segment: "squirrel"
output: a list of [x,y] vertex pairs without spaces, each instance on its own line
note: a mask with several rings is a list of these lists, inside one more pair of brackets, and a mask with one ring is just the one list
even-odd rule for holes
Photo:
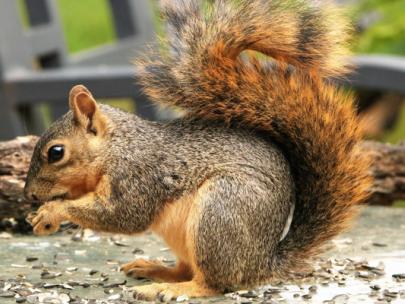
[[41,235],[55,233],[64,220],[93,230],[132,235],[150,230],[162,237],[178,259],[175,267],[167,267],[155,261],[137,260],[121,266],[128,276],[153,279],[156,283],[132,288],[135,298],[169,300],[183,294],[193,297],[204,297],[285,278],[310,266],[310,258],[320,253],[324,243],[346,228],[367,196],[371,183],[369,171],[370,159],[357,145],[362,138],[362,124],[356,115],[352,94],[336,86],[330,79],[344,76],[349,70],[347,44],[350,28],[340,9],[329,4],[305,1],[219,0],[203,6],[197,0],[187,1],[163,1],[162,13],[173,33],[169,51],[161,55],[142,58],[137,63],[137,71],[145,93],[156,104],[184,109],[183,117],[167,122],[153,122],[97,102],[88,89],[81,85],[74,86],[69,95],[70,111],[50,126],[40,139],[34,150],[25,188],[26,197],[44,202],[37,212],[29,215],[35,233]]

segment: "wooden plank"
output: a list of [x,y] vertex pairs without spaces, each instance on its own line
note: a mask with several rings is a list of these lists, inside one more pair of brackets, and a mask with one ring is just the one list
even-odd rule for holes
[[65,105],[67,102],[68,93],[73,86],[77,84],[83,84],[89,88],[94,94],[96,98],[106,98],[129,97],[134,99],[140,116],[152,120],[156,120],[158,115],[155,106],[150,103],[145,95],[141,94],[141,87],[136,83],[137,73],[135,68],[131,66],[120,66],[104,67],[100,66],[98,67],[70,68],[44,71],[40,72],[29,72],[22,74],[18,73],[13,75],[8,75],[6,82],[6,86],[9,100],[13,101],[14,106],[28,104],[32,104],[45,101],[55,105],[60,104]]
[[1,108],[0,115],[0,139],[6,140],[7,139],[11,139],[16,136],[24,134],[24,129],[20,118],[15,107],[9,104],[5,97],[4,91],[3,91],[0,83],[0,104]]
[[355,72],[350,75],[344,83],[355,88],[365,89],[379,91],[391,91],[403,94],[405,94],[405,57],[395,56],[366,55],[362,56],[358,56],[354,58],[354,63],[356,67]]
[[25,0],[24,2],[26,6],[29,22],[31,26],[35,26],[42,25],[48,23],[51,21],[49,9],[47,5],[46,0]]
[[81,83],[89,86],[90,89],[94,91],[95,95],[101,96],[105,98],[122,97],[134,96],[137,88],[134,84],[136,78],[133,67],[129,66],[124,66],[104,67],[97,67],[71,68],[50,70],[38,72],[32,72],[28,71],[24,73],[8,74],[6,80],[7,91],[16,105],[23,104],[40,102],[45,100],[49,102],[67,99],[68,93],[73,86]]

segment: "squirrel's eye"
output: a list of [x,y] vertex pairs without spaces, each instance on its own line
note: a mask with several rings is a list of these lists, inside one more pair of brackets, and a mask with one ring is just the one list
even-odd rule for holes
[[64,146],[62,145],[55,145],[51,147],[50,147],[48,151],[48,162],[51,163],[58,161],[62,159],[64,155]]

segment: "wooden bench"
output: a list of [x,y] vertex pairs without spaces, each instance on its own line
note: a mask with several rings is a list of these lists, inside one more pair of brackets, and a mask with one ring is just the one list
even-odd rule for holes
[[43,129],[42,120],[34,105],[45,102],[51,105],[52,120],[68,110],[66,99],[70,89],[74,84],[83,83],[96,93],[97,97],[109,98],[120,97],[129,97],[134,99],[138,114],[149,119],[156,119],[157,112],[141,93],[136,81],[135,70],[129,63],[141,48],[155,40],[154,28],[151,4],[149,0],[108,0],[109,5],[117,38],[117,42],[72,56],[68,56],[65,41],[55,0],[23,0],[28,16],[29,28],[25,29],[19,13],[18,1],[0,1],[0,139],[8,139],[29,132],[40,133]]

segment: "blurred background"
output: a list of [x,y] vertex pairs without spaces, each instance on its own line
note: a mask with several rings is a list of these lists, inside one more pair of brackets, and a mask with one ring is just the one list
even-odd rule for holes
[[[54,120],[67,111],[67,98],[70,88],[75,84],[82,83],[89,87],[99,101],[136,113],[148,119],[169,120],[175,114],[153,107],[136,84],[137,73],[130,61],[146,50],[145,46],[157,49],[162,48],[157,37],[166,35],[166,28],[159,18],[159,0],[153,0],[17,0],[0,2],[0,140],[9,140],[21,135],[34,134],[38,135]],[[342,82],[357,94],[359,115],[367,120],[367,136],[371,139],[397,144],[405,138],[405,0],[335,0],[345,7],[356,29],[352,45],[358,69]],[[405,207],[405,202],[398,202],[394,205]]]
[[[356,33],[353,43],[353,51],[357,54],[373,54],[378,55],[383,54],[397,56],[405,56],[405,0],[399,0],[388,1],[384,0],[364,0],[352,1],[345,1],[356,27]],[[361,106],[368,107],[370,118],[370,123],[369,136],[379,139],[386,142],[397,143],[401,140],[405,139],[405,105],[403,95],[394,92],[373,90],[358,92]],[[401,86],[405,88],[405,83],[402,82]]]
[[[0,73],[5,81],[22,81],[22,73],[33,70],[89,65],[93,66],[108,65],[127,65],[131,59],[137,55],[137,51],[156,40],[156,35],[165,36],[165,28],[159,19],[159,0],[139,1],[139,6],[133,3],[137,1],[120,1],[94,0],[71,1],[67,0],[38,1],[34,0],[9,1],[13,4],[0,4],[1,9],[9,21],[16,7],[18,11],[18,19],[14,20],[21,25],[23,31],[18,27],[3,29],[9,33],[0,35],[0,45],[9,44],[8,48],[0,58]],[[346,6],[356,28],[356,33],[353,43],[353,51],[357,54],[369,54],[405,56],[405,0],[338,0],[342,5]],[[370,118],[369,136],[385,141],[395,143],[405,138],[405,105],[401,95],[393,90],[367,87],[367,91],[357,87],[359,98],[359,111]],[[15,132],[39,133],[55,118],[67,109],[61,104],[59,111],[54,109],[56,116],[52,114],[47,102],[60,104],[64,101],[45,100],[48,96],[44,93],[44,100],[16,101],[8,101],[10,108],[18,104],[18,116],[22,116],[21,127]],[[44,54],[39,54],[41,50],[21,55],[18,49],[32,47],[25,43],[10,41],[10,37],[24,35],[31,31],[39,31],[47,25],[42,14],[48,14],[46,22],[57,23],[56,27],[60,32],[57,43],[50,37],[43,39],[43,44],[49,44],[49,49],[42,47]],[[122,43],[137,35],[144,36],[134,46],[133,51],[121,52],[120,48],[111,50],[108,54],[98,51],[87,51],[102,46],[111,45],[118,42]],[[117,97],[107,102],[130,111],[136,111],[136,103]],[[19,64],[9,64],[5,52],[9,52]],[[32,112],[39,111],[41,116],[36,122]],[[21,62],[31,55],[29,66]],[[22,86],[16,85],[12,90],[27,90]],[[19,99],[10,92],[6,99]],[[67,90],[61,92],[61,96],[67,96]],[[144,22],[144,26],[137,26],[137,22]],[[21,99],[33,92],[22,94]],[[4,108],[4,101],[0,101],[0,106]],[[151,112],[143,116],[154,116]],[[134,11],[136,16],[128,16]],[[11,90],[5,87],[6,93]],[[41,9],[47,12],[41,14]],[[93,55],[95,60],[89,60]],[[36,39],[33,34],[31,40]],[[27,108],[26,103],[31,104]],[[31,78],[36,76],[30,74]]]

